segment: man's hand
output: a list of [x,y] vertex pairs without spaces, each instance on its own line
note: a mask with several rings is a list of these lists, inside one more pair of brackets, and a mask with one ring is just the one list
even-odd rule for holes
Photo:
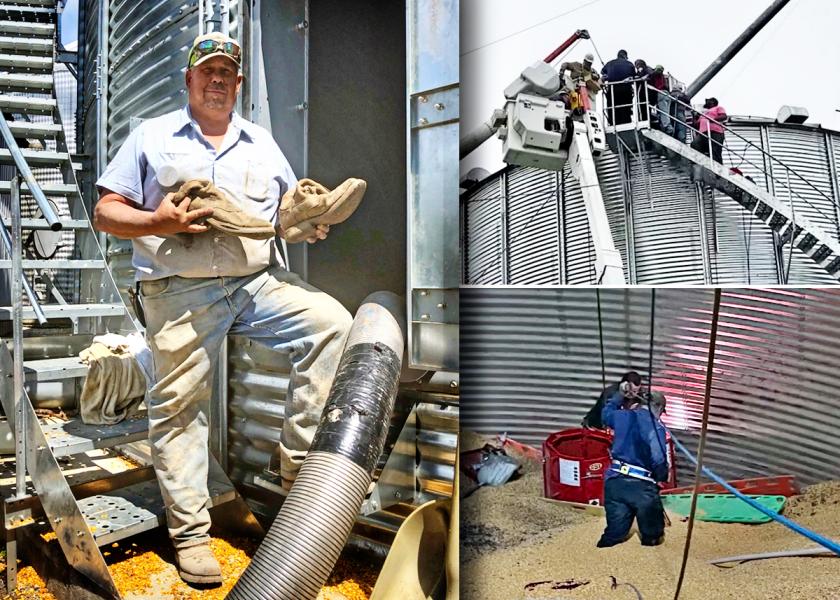
[[320,240],[325,240],[329,232],[330,226],[325,224],[316,225],[316,227],[314,234],[306,239],[307,243],[313,244]]
[[166,195],[153,214],[153,222],[156,235],[163,235],[181,233],[201,233],[208,230],[209,226],[201,224],[193,223],[196,219],[205,218],[213,215],[213,208],[206,208],[189,211],[190,198],[186,197],[177,206],[172,202],[173,192]]

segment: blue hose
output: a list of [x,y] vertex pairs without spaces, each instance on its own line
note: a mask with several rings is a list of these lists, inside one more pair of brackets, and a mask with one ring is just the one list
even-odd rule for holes
[[[703,474],[722,486],[737,497],[759,511],[785,526],[839,555],[840,555],[840,544],[824,537],[784,517],[765,507],[754,500],[743,494],[709,469],[703,466],[702,470]],[[671,432],[671,436],[677,448],[695,465],[698,463],[696,459]]]

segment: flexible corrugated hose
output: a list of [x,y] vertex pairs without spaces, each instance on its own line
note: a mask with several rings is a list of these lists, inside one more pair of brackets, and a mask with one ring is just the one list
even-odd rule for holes
[[398,387],[404,344],[405,319],[402,301],[395,294],[379,292],[369,296],[356,314],[338,370],[310,450],[288,495],[251,563],[228,596],[231,600],[314,600],[331,572],[350,533],[365,497],[377,462],[382,452]]

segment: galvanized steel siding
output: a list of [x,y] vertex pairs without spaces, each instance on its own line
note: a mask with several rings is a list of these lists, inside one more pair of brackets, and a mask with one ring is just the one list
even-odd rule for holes
[[[804,483],[840,477],[840,448],[836,443],[836,432],[840,426],[840,399],[836,392],[836,375],[840,357],[840,338],[833,334],[840,315],[840,289],[829,288],[816,290],[724,290],[714,380],[707,455],[709,464],[726,477],[746,477],[767,474],[795,473]],[[568,289],[462,289],[462,317],[461,356],[463,373],[462,427],[486,433],[507,432],[513,437],[538,446],[552,431],[577,426],[602,389],[596,290]],[[669,396],[667,422],[681,439],[694,445],[700,421],[713,293],[710,289],[656,289],[653,385]],[[650,289],[600,289],[607,383],[617,380],[627,368],[647,373],[652,293]]]
[[[284,418],[284,403],[289,383],[290,365],[286,355],[268,349],[243,337],[232,336],[229,341],[228,452],[229,476],[245,491],[249,499],[266,497],[266,491],[254,485],[254,476],[262,473],[279,442]],[[416,473],[419,481],[418,501],[451,496],[457,440],[459,410],[456,396],[451,396],[452,404],[438,404],[429,394],[428,402],[420,392],[417,419],[417,457]],[[385,457],[380,462],[381,469]]]
[[632,207],[634,223],[634,243],[636,254],[636,284],[704,283],[701,230],[698,226],[698,203],[694,186],[684,174],[674,168],[668,160],[661,158],[652,151],[630,160],[630,184],[633,200]]
[[[686,173],[651,151],[635,155],[624,151],[624,174],[617,154],[608,151],[596,160],[603,197],[615,245],[622,255],[626,282],[644,284],[776,284],[787,270],[789,246],[777,257],[773,233],[728,196],[708,191],[700,198]],[[541,213],[533,220],[540,223],[533,235],[523,234],[510,243],[516,246],[516,259],[510,263],[505,243],[514,232],[506,226],[520,204],[508,209],[501,202],[490,227],[485,214],[472,200],[496,179],[535,181],[534,197],[543,198],[550,174],[540,177],[535,170],[510,167],[489,178],[478,190],[464,195],[464,257],[477,256],[492,246],[500,257],[496,278],[475,278],[476,270],[464,269],[465,284],[503,283],[554,284],[559,271],[559,283],[591,283],[592,244],[578,183],[564,169],[559,176],[558,237],[549,230],[553,218]],[[724,164],[738,168],[784,202],[788,197],[786,172],[778,162],[768,160],[761,150],[768,151],[802,175],[809,184],[791,175],[790,186],[797,212],[810,218],[828,232],[838,232],[838,178],[836,165],[840,160],[840,136],[817,128],[774,125],[744,121],[732,124],[734,133],[728,134],[727,143],[734,151],[724,153]],[[797,249],[793,250],[788,284],[832,284],[837,283]],[[547,261],[551,260],[559,237],[559,265],[554,269]],[[774,180],[765,177],[761,169],[772,169]],[[511,266],[520,280],[503,270]],[[518,191],[516,199],[531,197]],[[470,247],[478,239],[480,248]]]
[[530,168],[511,170],[507,178],[507,199],[508,219],[507,284],[560,284],[559,235],[559,180],[556,172]]
[[471,283],[492,285],[502,283],[503,223],[505,216],[503,193],[503,179],[497,177],[489,180],[467,198],[464,213],[463,233],[464,247],[462,257],[465,280]]

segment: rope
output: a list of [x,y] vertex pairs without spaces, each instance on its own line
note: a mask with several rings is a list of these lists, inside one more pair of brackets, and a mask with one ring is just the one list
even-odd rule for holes
[[649,391],[652,391],[653,375],[653,361],[655,322],[655,304],[656,288],[651,288],[651,305],[650,328],[649,345],[648,368],[648,385]]
[[541,21],[535,24],[492,41],[467,51],[460,54],[462,57],[510,38],[552,21],[571,14],[577,11],[600,2],[602,0],[592,0],[570,10]]
[[678,600],[683,582],[688,559],[696,511],[697,502],[700,486],[708,423],[715,351],[721,300],[721,288],[716,288],[715,290],[707,364],[707,372],[705,386],[703,411],[695,474],[695,482],[692,497],[685,544],[679,576],[673,600]]
[[605,363],[605,359],[603,338],[602,317],[601,307],[600,288],[596,288],[597,309],[598,315],[599,340],[600,344],[601,367],[602,381],[602,387],[606,389]]
[[[840,555],[840,544],[822,536],[771,510],[745,495],[715,473],[706,467],[702,467],[702,474],[711,479],[731,493],[755,509],[781,524],[828,549],[836,554]],[[692,463],[697,464],[697,460],[679,440],[671,433],[676,446]]]

